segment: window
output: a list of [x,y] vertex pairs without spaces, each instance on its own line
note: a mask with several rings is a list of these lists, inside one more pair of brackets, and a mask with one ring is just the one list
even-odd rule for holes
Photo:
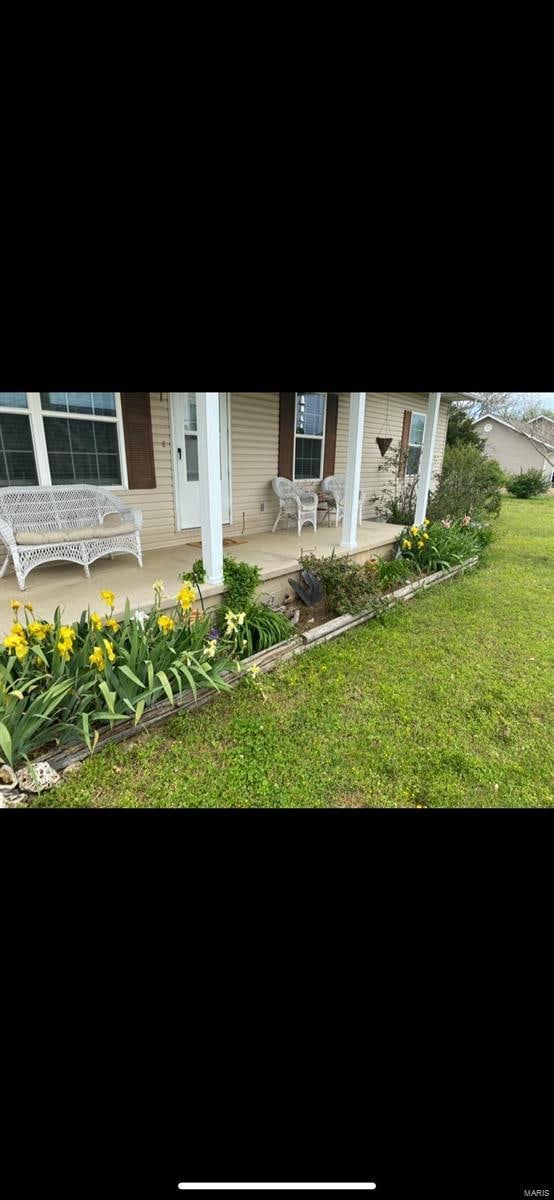
[[187,393],[185,400],[185,457],[187,482],[199,482],[198,431],[196,393]]
[[120,397],[117,393],[15,393],[0,393],[0,486],[67,484],[86,483],[107,486],[127,486]]
[[411,418],[406,469],[406,474],[414,476],[419,473],[420,462],[426,422],[426,415],[413,412]]
[[296,400],[294,475],[295,480],[320,480],[322,476],[325,432],[326,408],[326,395],[321,393],[297,393]]

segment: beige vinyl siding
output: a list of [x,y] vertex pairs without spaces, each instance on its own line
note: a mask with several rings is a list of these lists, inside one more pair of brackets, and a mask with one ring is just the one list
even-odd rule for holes
[[[526,436],[514,429],[493,420],[485,420],[475,424],[476,432],[485,440],[485,453],[489,457],[497,460],[505,472],[511,474],[517,474],[521,471],[531,468],[542,470],[548,477],[553,469],[548,463],[540,449],[530,442]],[[493,426],[490,433],[485,433],[484,426],[489,423]],[[548,455],[554,462],[554,450]]]
[[[393,436],[391,451],[398,448],[401,442],[405,409],[427,414],[428,408],[428,393],[371,393],[367,392],[362,465],[362,487],[368,498],[380,493],[387,480],[386,472],[378,469],[384,464],[376,440],[377,436]],[[336,474],[345,474],[346,468],[350,402],[349,394],[340,394],[337,436]],[[442,469],[448,421],[449,403],[442,400],[440,407],[434,463],[434,475],[438,475]],[[368,516],[375,510],[369,503],[365,511]]]

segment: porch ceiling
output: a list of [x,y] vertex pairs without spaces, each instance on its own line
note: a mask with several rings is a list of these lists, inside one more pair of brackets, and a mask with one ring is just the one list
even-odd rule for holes
[[[0,633],[4,636],[13,620],[9,601],[15,597],[23,603],[32,603],[39,618],[49,619],[57,606],[61,606],[65,621],[72,622],[90,605],[91,611],[102,611],[101,590],[109,589],[116,593],[116,611],[121,611],[128,597],[133,608],[149,609],[153,598],[152,584],[159,578],[164,580],[168,597],[174,597],[180,585],[179,575],[190,568],[201,553],[197,544],[184,542],[175,546],[145,552],[143,569],[128,555],[98,561],[90,566],[91,578],[86,579],[80,567],[62,563],[54,563],[37,569],[28,576],[26,592],[20,593],[13,571],[0,581]],[[240,560],[258,565],[264,582],[286,577],[299,569],[298,557],[302,552],[329,555],[334,551],[340,555],[347,553],[340,546],[342,528],[320,526],[315,534],[311,526],[305,526],[300,539],[295,531],[287,530],[253,535],[243,539],[237,537],[225,550]],[[366,521],[359,531],[357,554],[387,554],[401,530],[399,526]],[[203,593],[212,604],[223,591],[220,587],[203,587]]]

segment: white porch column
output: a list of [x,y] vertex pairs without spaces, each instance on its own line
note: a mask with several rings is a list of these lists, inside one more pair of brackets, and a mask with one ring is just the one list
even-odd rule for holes
[[420,465],[420,477],[415,516],[415,525],[421,525],[426,516],[431,485],[438,423],[440,409],[441,393],[430,393],[428,411],[425,428]]
[[223,539],[220,428],[219,392],[205,393],[197,392],[197,401],[199,472],[201,508],[202,546],[204,567],[210,584],[219,584],[223,582]]
[[366,392],[352,392],[350,402],[350,414],[343,526],[343,537],[340,545],[346,549],[355,549],[358,544],[359,498],[360,489],[366,397]]

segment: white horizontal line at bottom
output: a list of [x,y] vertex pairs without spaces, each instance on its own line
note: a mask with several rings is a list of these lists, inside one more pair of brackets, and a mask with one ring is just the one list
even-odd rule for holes
[[363,1191],[376,1190],[376,1184],[372,1182],[360,1183],[349,1182],[345,1183],[259,1183],[192,1183],[180,1182],[178,1186],[179,1190],[186,1191],[262,1191],[266,1190],[273,1191]]

